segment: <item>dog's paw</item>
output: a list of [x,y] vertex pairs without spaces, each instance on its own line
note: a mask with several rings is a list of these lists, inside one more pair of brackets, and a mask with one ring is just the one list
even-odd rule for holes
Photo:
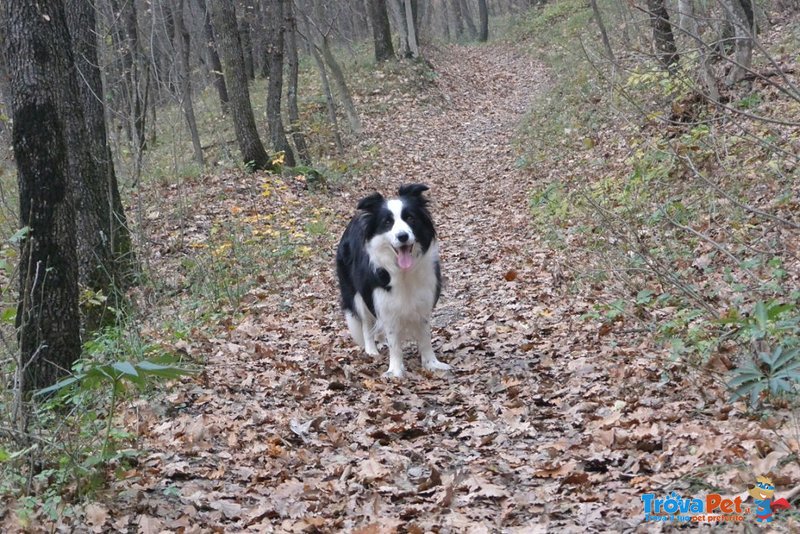
[[444,371],[448,371],[452,369],[450,365],[435,359],[423,363],[424,368],[430,371],[438,371],[436,370]]
[[390,367],[383,375],[384,378],[393,379],[398,379],[403,378],[404,372],[402,368],[394,369]]
[[379,353],[378,349],[374,346],[369,347],[369,346],[364,349],[367,355],[373,356],[377,356],[380,354]]

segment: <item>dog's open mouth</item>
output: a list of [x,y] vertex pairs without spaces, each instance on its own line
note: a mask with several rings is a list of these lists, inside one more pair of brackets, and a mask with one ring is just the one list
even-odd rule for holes
[[413,248],[413,244],[409,245],[404,245],[398,248],[394,248],[397,255],[397,260],[398,266],[403,270],[407,270],[414,266]]

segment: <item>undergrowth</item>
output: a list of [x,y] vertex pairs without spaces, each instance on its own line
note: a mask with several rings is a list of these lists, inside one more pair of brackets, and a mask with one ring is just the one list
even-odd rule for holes
[[[619,2],[598,2],[611,33],[631,40],[613,42],[621,58],[610,62],[602,49],[590,8],[583,2],[565,1],[547,5],[519,23],[516,31],[528,36],[531,50],[546,62],[552,74],[549,91],[536,101],[519,135],[520,165],[540,174],[540,186],[529,194],[532,219],[568,265],[571,289],[592,294],[597,304],[585,319],[599,322],[599,336],[636,330],[664,351],[669,359],[706,372],[717,372],[729,384],[731,400],[746,398],[750,407],[796,405],[800,372],[800,264],[796,247],[799,225],[797,194],[799,139],[796,127],[769,121],[797,116],[796,77],[784,85],[756,77],[753,83],[721,88],[727,107],[710,104],[695,78],[698,54],[684,53],[679,67],[667,72],[630,43],[649,39],[647,27],[632,27],[619,10]],[[798,50],[797,36],[786,33],[762,37],[768,52],[756,55],[753,70],[767,69],[774,60],[772,50]]]

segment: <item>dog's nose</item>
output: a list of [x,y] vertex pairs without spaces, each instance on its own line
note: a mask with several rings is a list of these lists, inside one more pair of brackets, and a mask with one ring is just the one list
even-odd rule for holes
[[403,243],[407,242],[409,238],[409,234],[405,232],[401,232],[396,236],[399,242]]

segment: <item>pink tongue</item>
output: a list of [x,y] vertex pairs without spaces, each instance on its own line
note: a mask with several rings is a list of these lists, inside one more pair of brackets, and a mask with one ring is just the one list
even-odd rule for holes
[[412,267],[414,262],[413,256],[411,254],[411,248],[404,247],[398,250],[398,264],[401,269],[406,270]]

